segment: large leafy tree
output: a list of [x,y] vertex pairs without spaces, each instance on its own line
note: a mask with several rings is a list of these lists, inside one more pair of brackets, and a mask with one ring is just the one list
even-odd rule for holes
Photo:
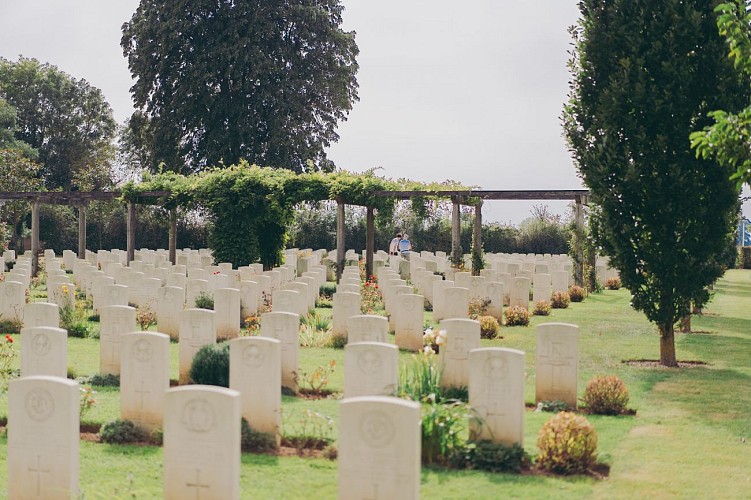
[[20,58],[16,63],[0,58],[0,96],[16,109],[18,129],[14,132],[16,139],[23,141],[38,151],[38,160],[42,167],[41,174],[48,189],[99,189],[109,178],[108,174],[114,154],[113,142],[116,125],[110,107],[99,90],[84,80],[76,80],[56,67],[33,59]]
[[733,223],[738,207],[738,194],[729,179],[730,169],[695,157],[688,142],[690,133],[708,123],[707,111],[720,108],[737,109],[748,100],[749,90],[726,57],[725,41],[718,34],[712,2],[704,0],[581,0],[581,19],[573,31],[575,39],[570,100],[564,111],[564,129],[576,164],[596,206],[592,220],[595,237],[633,295],[633,306],[659,327],[661,364],[676,367],[674,327],[692,302],[700,306],[710,298],[706,288],[723,274],[721,258],[733,231]]
[[251,163],[300,171],[333,168],[323,149],[339,138],[335,130],[338,121],[343,120],[357,98],[356,59],[358,52],[354,33],[341,30],[343,8],[338,0],[268,1],[262,2],[249,0],[164,2],[160,0],[142,0],[131,21],[123,25],[122,47],[136,81],[131,90],[138,110],[144,113],[132,122],[135,137],[145,130],[152,136],[140,144],[152,144],[154,164],[165,163],[167,169],[183,173],[195,172],[220,163],[233,164],[244,158]]

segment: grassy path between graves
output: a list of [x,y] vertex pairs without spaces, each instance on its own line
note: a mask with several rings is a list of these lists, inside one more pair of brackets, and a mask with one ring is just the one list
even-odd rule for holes
[[[659,357],[656,329],[629,307],[629,294],[624,290],[603,292],[565,310],[555,310],[550,318],[534,317],[532,327],[502,328],[503,339],[482,342],[484,346],[513,347],[526,351],[526,401],[534,401],[535,324],[551,321],[577,323],[581,330],[579,393],[595,374],[615,374],[622,378],[631,392],[631,407],[637,410],[636,416],[588,417],[598,431],[600,460],[611,467],[610,477],[601,481],[586,477],[556,477],[502,474],[423,468],[421,491],[423,498],[635,498],[743,498],[751,495],[751,348],[751,271],[729,271],[716,288],[716,295],[701,318],[693,319],[694,334],[677,335],[677,354],[681,361],[705,361],[707,366],[685,369],[633,367],[622,363],[625,359],[655,359]],[[162,489],[162,448],[147,446],[118,446],[81,442],[81,485],[86,498],[160,498]],[[337,498],[337,463],[329,460],[242,454],[242,498]],[[322,431],[336,438],[338,406],[337,399],[311,400],[283,397],[284,431],[301,430],[304,421],[311,432],[311,422],[320,422]],[[343,390],[343,350],[301,348],[301,370],[309,372],[333,359],[337,364],[328,387],[336,391]],[[90,339],[69,339],[69,363],[79,375],[90,375],[98,371],[98,342]],[[119,416],[119,395],[117,389],[96,388],[97,404],[84,420],[102,424]],[[537,431],[552,414],[528,412],[525,417],[525,449],[534,456]],[[0,492],[7,491],[6,440],[2,436],[0,446]],[[172,378],[177,376],[177,344],[172,344]],[[309,415],[309,410],[331,418],[334,425],[328,431],[325,419]],[[5,395],[0,400],[0,415],[7,415]]]

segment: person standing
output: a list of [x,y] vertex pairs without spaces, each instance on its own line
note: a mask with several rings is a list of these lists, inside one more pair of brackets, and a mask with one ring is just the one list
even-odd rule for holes
[[392,239],[389,246],[389,255],[395,256],[394,255],[399,255],[399,243],[402,238],[402,234],[401,233],[397,233],[395,238]]
[[398,247],[399,253],[403,258],[408,259],[410,254],[412,250],[412,246],[407,234],[405,233],[401,239],[398,243]]

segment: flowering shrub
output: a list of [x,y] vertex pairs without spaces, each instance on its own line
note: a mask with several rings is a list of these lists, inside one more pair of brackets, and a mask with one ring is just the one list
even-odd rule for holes
[[507,326],[527,326],[530,320],[530,316],[529,312],[526,308],[519,306],[513,306],[506,309],[504,313],[505,318]]
[[552,308],[560,309],[564,309],[568,307],[570,302],[570,298],[568,292],[563,292],[557,291],[559,292],[554,292],[552,296],[551,303]]
[[427,328],[424,332],[423,337],[423,344],[425,347],[424,351],[427,353],[429,349],[433,353],[438,353],[441,345],[445,344],[447,334],[447,330],[442,330],[436,331],[431,328]]
[[587,385],[584,394],[583,399],[587,412],[594,414],[609,415],[616,415],[624,413],[626,411],[629,398],[628,390],[623,382],[615,375],[608,376],[597,376],[590,380]]
[[374,276],[371,276],[371,280],[365,281],[361,286],[361,312],[364,314],[378,314],[384,312],[383,298],[377,282]]
[[549,316],[551,312],[552,308],[551,307],[551,303],[543,300],[544,301],[539,301],[534,304],[533,311],[533,315],[542,316]]
[[536,463],[542,469],[562,474],[583,473],[588,471],[594,464],[596,459],[597,435],[594,428],[585,417],[568,412],[560,412],[543,425],[539,433],[537,444],[540,451]]
[[155,311],[148,305],[139,306],[136,310],[136,323],[140,326],[141,330],[146,331],[153,325],[157,324],[157,317]]
[[204,309],[213,310],[214,308],[214,300],[213,296],[209,293],[205,292],[200,292],[197,296],[195,300],[195,307]]
[[243,323],[243,327],[246,331],[246,335],[251,336],[259,335],[260,331],[260,316],[256,315],[251,315],[246,317]]
[[471,411],[466,403],[458,401],[447,403],[438,403],[435,394],[430,394],[427,399],[422,405],[422,439],[421,450],[423,463],[431,464],[435,463],[444,465],[448,463],[450,457],[464,448],[465,441],[463,437]]
[[571,302],[582,302],[585,297],[585,291],[582,287],[576,286],[572,286],[569,290],[569,295]]
[[410,360],[403,364],[400,364],[398,395],[400,397],[419,402],[426,400],[431,394],[438,395],[441,391],[439,385],[441,374],[438,364],[437,357],[428,345],[421,354],[413,354]]
[[95,405],[96,401],[93,396],[95,393],[90,385],[86,387],[82,386],[78,389],[80,389],[80,400],[79,415],[81,420],[87,412]]
[[606,280],[605,287],[610,290],[616,290],[620,289],[622,285],[619,277],[611,277]]
[[489,299],[473,298],[469,303],[469,318],[476,319],[481,316],[485,315],[488,307],[491,301]]
[[0,345],[0,382],[1,386],[0,389],[4,390],[7,386],[8,381],[14,375],[13,365],[14,361],[18,354],[13,345],[14,341],[12,337],[6,334],[4,341]]
[[336,364],[336,360],[330,360],[328,364],[318,366],[311,372],[300,371],[300,377],[299,381],[301,386],[300,392],[311,394],[320,395],[328,394],[330,391],[326,389],[331,375],[334,371]]
[[497,319],[492,316],[485,315],[479,317],[481,338],[486,339],[493,339],[497,337],[500,329],[500,325]]

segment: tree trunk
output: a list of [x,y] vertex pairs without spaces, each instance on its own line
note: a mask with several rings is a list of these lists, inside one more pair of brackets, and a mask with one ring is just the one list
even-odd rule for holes
[[658,325],[660,336],[660,364],[669,367],[677,367],[678,365],[676,357],[674,337],[674,326],[671,322],[669,325]]
[[691,331],[691,314],[686,314],[681,318],[680,325],[680,332],[683,333],[690,333]]

